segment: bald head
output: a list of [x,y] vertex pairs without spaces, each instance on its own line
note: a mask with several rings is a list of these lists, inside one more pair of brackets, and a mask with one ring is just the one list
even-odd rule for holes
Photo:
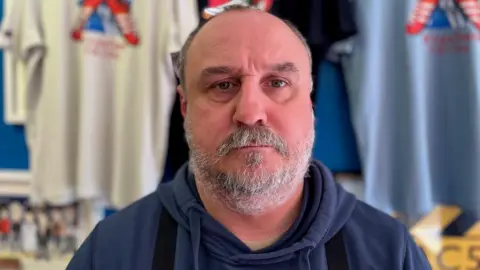
[[[177,60],[176,64],[181,85],[186,88],[185,79],[186,81],[186,68],[188,56],[193,44],[195,50],[197,36],[207,35],[209,39],[216,38],[223,40],[240,32],[249,32],[253,35],[246,35],[249,36],[262,35],[262,32],[269,32],[276,31],[279,35],[283,35],[285,39],[293,39],[299,42],[303,48],[298,53],[298,57],[307,57],[310,65],[312,64],[311,53],[308,45],[305,39],[296,27],[288,21],[280,19],[269,13],[260,10],[252,6],[238,5],[233,5],[225,8],[223,12],[209,20],[201,24],[191,33],[182,47]],[[212,36],[211,32],[217,34]],[[275,44],[270,45],[275,47]]]

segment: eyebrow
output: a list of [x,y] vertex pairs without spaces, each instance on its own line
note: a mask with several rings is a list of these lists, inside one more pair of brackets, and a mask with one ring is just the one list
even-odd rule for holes
[[208,67],[202,70],[201,75],[201,77],[205,77],[213,75],[226,74],[238,73],[238,68],[235,68],[227,66],[216,66],[212,67]]
[[270,70],[275,72],[288,73],[295,73],[299,71],[299,70],[295,64],[291,62],[285,62],[283,63],[275,64],[270,66]]
[[[237,74],[241,73],[241,69],[229,66],[214,66],[212,67],[208,67],[202,70],[201,73],[201,77],[208,77],[214,75]],[[274,72],[285,73],[297,73],[299,70],[295,64],[291,62],[283,62],[285,63],[280,63],[274,64],[269,66],[269,70]]]

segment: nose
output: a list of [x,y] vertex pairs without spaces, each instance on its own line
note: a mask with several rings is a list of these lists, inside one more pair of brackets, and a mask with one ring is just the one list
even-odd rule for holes
[[234,122],[239,125],[245,125],[249,126],[258,125],[267,125],[267,114],[266,112],[264,95],[259,86],[255,86],[254,84],[243,84],[242,88],[237,96],[236,100],[236,104],[235,111],[233,118]]

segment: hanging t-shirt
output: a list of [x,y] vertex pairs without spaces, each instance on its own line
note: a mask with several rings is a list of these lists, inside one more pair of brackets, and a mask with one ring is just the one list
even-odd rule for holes
[[480,211],[480,205],[480,97],[480,24],[480,3],[476,0],[410,0],[406,1],[357,1],[357,12],[359,35],[355,38],[352,56],[344,59],[344,69],[346,74],[353,122],[356,132],[366,186],[366,201],[385,212],[399,211],[415,218],[425,214],[438,204],[458,205],[465,211]]
[[[10,124],[23,124],[25,120],[26,116],[25,92],[26,88],[25,84],[26,80],[26,68],[19,56],[8,50],[3,51],[3,75],[4,109],[4,122]],[[8,48],[12,42],[11,31],[13,26],[16,25],[21,18],[23,4],[22,3],[23,0],[4,0],[3,3],[2,26],[0,30],[0,48]]]
[[31,161],[32,185],[32,200],[63,204],[78,199],[101,199],[118,208],[122,207],[156,189],[162,173],[166,148],[169,114],[175,93],[175,80],[169,55],[171,51],[177,51],[188,35],[198,23],[198,12],[195,0],[149,0],[135,1],[113,0],[58,1],[54,0],[23,0],[23,14],[17,24],[11,26],[12,39],[9,49],[22,58],[27,68],[27,130]]

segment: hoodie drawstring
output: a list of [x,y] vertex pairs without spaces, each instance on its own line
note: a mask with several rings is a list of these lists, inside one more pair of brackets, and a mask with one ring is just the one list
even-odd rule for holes
[[307,250],[303,250],[300,252],[299,261],[299,270],[311,270],[310,262],[309,260],[310,254],[312,249],[305,249]]
[[200,214],[196,211],[194,210],[190,212],[189,217],[191,232],[192,243],[193,253],[193,258],[194,270],[200,270],[199,267],[199,254],[201,235],[201,219]]

